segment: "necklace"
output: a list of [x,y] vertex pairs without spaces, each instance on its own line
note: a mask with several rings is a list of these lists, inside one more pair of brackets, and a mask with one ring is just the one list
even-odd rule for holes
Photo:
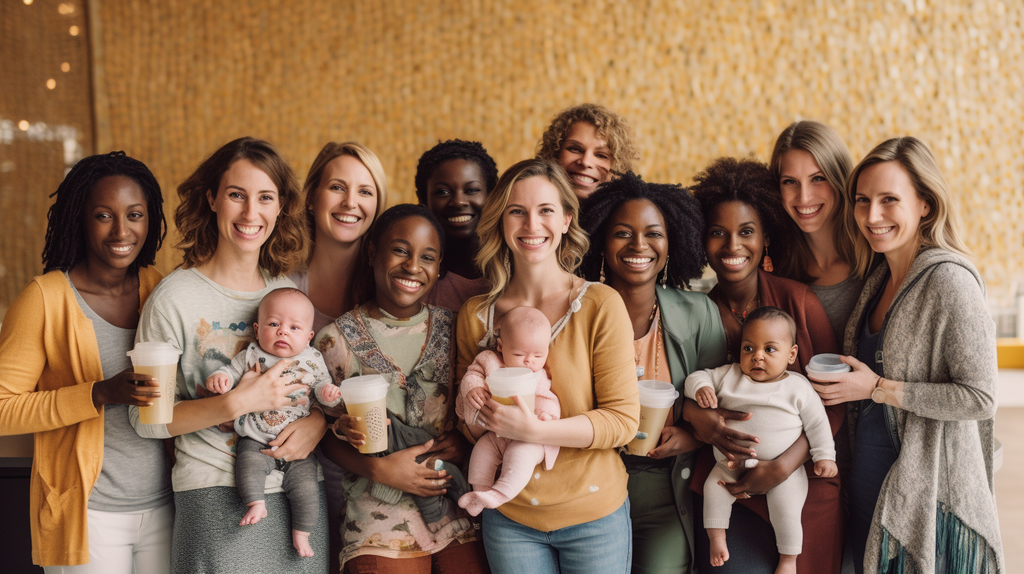
[[[657,301],[653,306],[651,314],[648,320],[653,328],[655,329],[655,336],[656,348],[654,356],[654,380],[658,380],[659,368],[659,364],[662,342],[662,334],[660,328],[655,327],[655,320],[658,309]],[[634,342],[634,346],[636,369],[636,373],[639,381],[645,374],[645,368],[641,365],[643,354],[643,348],[636,345],[637,342],[642,342],[645,337]]]
[[[761,306],[760,302],[759,293],[756,293],[747,304],[738,311],[730,307],[731,314],[741,326],[744,325],[747,314],[751,311],[756,309]],[[750,308],[753,303],[753,309]]]

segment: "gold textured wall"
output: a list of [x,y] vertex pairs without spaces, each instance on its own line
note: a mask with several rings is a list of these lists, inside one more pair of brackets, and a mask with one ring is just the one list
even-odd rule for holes
[[85,11],[79,0],[0,0],[0,213],[3,217],[0,227],[0,321],[8,307],[30,279],[42,271],[41,257],[45,236],[47,212],[53,201],[48,196],[58,187],[66,170],[93,148],[93,131],[88,48]]
[[[877,143],[892,136],[912,134],[930,144],[958,196],[970,246],[996,297],[1017,277],[1024,277],[1024,130],[1024,33],[1024,4],[1016,1],[806,1],[572,1],[496,0],[424,1],[252,0],[245,2],[194,0],[91,0],[98,150],[123,149],[150,165],[168,194],[204,156],[229,139],[248,134],[275,141],[302,177],[320,147],[329,140],[359,140],[380,155],[393,190],[392,203],[413,200],[413,178],[417,157],[440,138],[480,139],[503,168],[531,154],[542,129],[557,110],[580,101],[600,102],[630,118],[643,151],[638,170],[647,180],[685,182],[716,155],[755,155],[766,159],[777,132],[797,118],[819,119],[839,129],[858,159]],[[165,247],[159,262],[165,271],[179,260],[175,251]]]

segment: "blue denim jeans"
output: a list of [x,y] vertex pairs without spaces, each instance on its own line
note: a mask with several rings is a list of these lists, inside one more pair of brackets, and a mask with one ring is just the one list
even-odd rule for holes
[[532,529],[509,519],[496,510],[486,508],[482,514],[482,534],[489,565],[493,574],[627,574],[630,570],[632,558],[632,531],[628,498],[619,509],[607,516],[596,520],[547,532]]

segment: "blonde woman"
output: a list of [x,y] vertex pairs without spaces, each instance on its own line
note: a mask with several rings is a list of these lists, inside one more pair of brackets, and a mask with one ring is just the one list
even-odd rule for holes
[[633,169],[633,161],[639,159],[639,155],[632,130],[624,118],[601,105],[585,103],[562,110],[557,114],[543,134],[537,146],[537,158],[555,161],[567,172],[574,194],[581,200],[586,199],[596,190],[598,185]]
[[302,192],[304,197],[307,223],[312,239],[310,255],[305,268],[288,275],[295,285],[310,297],[315,309],[314,331],[318,332],[337,317],[352,309],[369,295],[369,274],[359,272],[367,266],[365,238],[368,230],[387,204],[388,184],[381,162],[373,152],[364,145],[354,142],[337,143],[329,142],[321,150],[311,166],[304,182]]
[[986,307],[984,282],[968,259],[949,189],[929,149],[914,137],[901,137],[882,142],[853,170],[846,192],[865,242],[857,254],[858,270],[866,271],[878,253],[882,259],[869,277],[854,309],[844,346],[852,373],[813,377],[829,384],[814,385],[827,406],[847,402],[854,431],[852,469],[846,482],[849,495],[849,540],[858,572],[1004,572],[1004,564],[993,487],[993,426],[995,410],[996,368],[994,325]]
[[773,177],[778,183],[778,197],[786,212],[799,229],[787,253],[782,253],[774,258],[776,274],[808,284],[821,301],[835,333],[837,341],[841,341],[850,314],[864,283],[863,275],[855,269],[854,245],[863,239],[856,230],[853,214],[853,205],[844,192],[846,181],[853,166],[853,160],[847,147],[837,132],[827,125],[813,121],[798,121],[787,127],[776,140],[769,166]]
[[[329,142],[321,150],[311,165],[302,188],[308,229],[311,236],[311,251],[305,267],[287,275],[300,290],[307,294],[314,306],[313,330],[317,332],[370,296],[372,274],[359,272],[368,268],[367,249],[368,231],[386,205],[388,190],[386,175],[378,158],[368,147],[356,142]],[[342,469],[327,457],[320,455],[318,450],[318,458],[323,468],[327,494],[331,571],[339,570],[338,555],[341,549],[340,525],[345,503],[341,493]]]
[[511,407],[489,400],[474,425],[464,427],[471,440],[488,430],[507,438],[561,447],[558,460],[550,471],[538,465],[528,486],[514,499],[495,510],[483,510],[483,537],[492,572],[624,573],[630,568],[631,532],[625,468],[615,449],[633,439],[638,425],[639,408],[630,319],[619,294],[610,287],[584,281],[573,274],[590,243],[578,223],[578,201],[563,170],[548,160],[526,160],[507,169],[487,199],[478,228],[481,244],[477,260],[493,287],[489,294],[470,298],[459,313],[457,378],[461,378],[480,350],[495,350],[495,337],[507,312],[519,306],[539,308],[553,325],[548,365],[553,391],[560,399],[562,419],[542,422],[518,399]]
[[[317,555],[303,559],[291,546],[289,515],[280,473],[272,473],[266,483],[268,516],[255,525],[238,526],[238,517],[246,512],[234,485],[235,433],[218,429],[218,425],[250,412],[272,410],[297,403],[294,393],[309,390],[282,373],[291,362],[281,361],[262,375],[246,374],[236,388],[223,395],[206,396],[205,379],[254,341],[253,328],[260,299],[275,288],[294,286],[284,275],[304,260],[306,240],[301,204],[293,171],[271,144],[252,138],[239,138],[219,148],[177,188],[181,202],[175,211],[175,222],[182,237],[183,264],[157,285],[142,310],[136,341],[169,341],[181,349],[173,421],[166,425],[139,425],[140,434],[157,438],[175,436],[176,461],[171,473],[176,510],[172,554],[173,572],[238,572],[242,571],[321,572],[327,571],[326,507],[321,496],[320,522],[308,540]],[[308,457],[326,430],[323,414],[315,409],[312,414],[289,425],[264,453],[285,463]]]

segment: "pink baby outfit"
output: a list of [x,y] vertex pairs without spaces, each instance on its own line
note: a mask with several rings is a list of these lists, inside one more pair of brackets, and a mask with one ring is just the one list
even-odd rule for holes
[[[468,480],[475,490],[460,497],[459,505],[476,517],[484,508],[495,508],[513,498],[527,486],[537,464],[544,462],[547,470],[551,470],[560,447],[525,442],[498,437],[492,432],[488,432],[477,441],[470,459]],[[456,400],[456,414],[469,425],[475,425],[480,411],[471,407],[465,397],[472,388],[485,387],[487,376],[504,365],[499,355],[491,351],[481,351],[469,367],[459,386],[459,394]],[[538,373],[538,382],[535,394],[535,415],[546,413],[554,419],[560,418],[560,406],[558,398],[552,393],[550,379],[543,373]],[[495,482],[494,476],[499,464],[501,468],[501,474]]]

